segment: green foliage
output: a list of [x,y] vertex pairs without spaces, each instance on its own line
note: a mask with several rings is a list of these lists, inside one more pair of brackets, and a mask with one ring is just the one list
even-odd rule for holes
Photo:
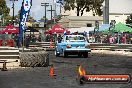
[[28,19],[27,22],[34,22],[35,19],[30,15],[28,15]]
[[5,21],[3,26],[4,26],[8,25],[12,23],[12,16],[8,15],[5,17]]
[[8,15],[10,11],[11,10],[7,7],[6,2],[5,0],[0,0],[0,15],[8,16]]
[[6,2],[5,0],[0,0],[0,13],[2,21],[0,25],[1,25],[5,26],[9,24],[10,22],[11,17],[9,15],[10,9],[7,7]]
[[71,11],[69,10],[74,10],[76,7],[77,12],[77,16],[79,16],[81,12],[81,16],[82,16],[84,11],[86,10],[86,12],[88,12],[92,10],[94,15],[96,14],[97,15],[101,16],[103,12],[102,11],[101,6],[102,8],[102,2],[103,4],[104,0],[64,0],[64,6],[65,12],[67,10]]
[[126,24],[131,24],[132,26],[132,13],[131,15],[127,17],[126,22]]
[[63,19],[62,18],[62,15],[57,15],[56,19],[59,20]]
[[44,16],[39,20],[46,20],[44,19],[48,20],[49,19],[44,17],[46,16]]

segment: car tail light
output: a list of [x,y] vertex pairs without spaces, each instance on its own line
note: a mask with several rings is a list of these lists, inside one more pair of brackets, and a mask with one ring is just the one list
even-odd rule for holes
[[71,48],[71,45],[68,45],[65,47],[70,48]]

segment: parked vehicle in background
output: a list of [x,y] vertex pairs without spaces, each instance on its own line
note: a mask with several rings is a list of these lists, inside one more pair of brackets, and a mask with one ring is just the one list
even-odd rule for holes
[[91,52],[91,49],[85,47],[89,46],[89,44],[86,40],[86,38],[82,35],[65,35],[60,43],[57,42],[55,50],[55,55],[58,56],[61,54],[65,57],[67,57],[69,55],[75,55],[82,56],[86,58],[88,57],[88,52]]

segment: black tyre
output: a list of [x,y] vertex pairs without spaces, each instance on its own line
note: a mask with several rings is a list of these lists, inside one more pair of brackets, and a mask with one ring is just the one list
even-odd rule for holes
[[76,79],[78,84],[81,86],[84,86],[82,85],[86,83],[86,78],[82,76],[83,77],[79,77]]
[[23,67],[42,67],[49,66],[49,53],[45,52],[24,52],[20,54],[20,66]]
[[87,58],[88,56],[88,52],[84,52],[83,54],[84,58]]
[[60,54],[56,52],[58,51],[55,50],[55,55],[57,58]]

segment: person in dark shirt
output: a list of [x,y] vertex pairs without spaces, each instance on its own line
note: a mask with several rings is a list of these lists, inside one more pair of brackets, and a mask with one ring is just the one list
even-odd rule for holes
[[39,42],[41,42],[41,36],[39,36],[38,39]]
[[19,38],[17,34],[15,35],[14,36],[15,47],[18,47],[19,45]]
[[31,38],[32,37],[28,35],[27,37],[26,35],[26,48],[28,48],[30,43]]
[[58,43],[61,43],[62,39],[61,34],[59,34],[58,39]]

